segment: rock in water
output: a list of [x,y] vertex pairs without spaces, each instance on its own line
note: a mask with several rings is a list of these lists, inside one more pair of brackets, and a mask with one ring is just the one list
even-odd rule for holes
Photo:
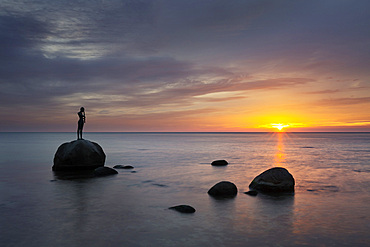
[[216,160],[212,162],[211,165],[214,166],[227,166],[228,164],[229,163],[225,160]]
[[116,165],[112,168],[117,169],[134,169],[134,167],[130,165]]
[[237,195],[238,190],[235,184],[227,181],[223,181],[214,185],[208,192],[209,195],[216,197],[233,197]]
[[270,169],[269,169],[259,175],[250,183],[249,187],[252,189],[267,193],[282,192],[294,192],[295,181],[292,175],[285,168],[279,167],[275,167]]
[[98,177],[113,175],[114,175],[119,173],[114,169],[107,167],[99,167],[94,170],[94,175]]
[[86,140],[76,140],[71,142],[62,144],[57,150],[54,157],[54,164],[52,168],[53,171],[68,171],[75,170],[73,171],[84,170],[93,170],[99,167],[104,166],[106,156],[101,146],[97,143]]
[[196,211],[192,206],[186,205],[177,205],[179,206],[175,206],[168,208],[174,210],[175,210],[182,213],[194,213]]

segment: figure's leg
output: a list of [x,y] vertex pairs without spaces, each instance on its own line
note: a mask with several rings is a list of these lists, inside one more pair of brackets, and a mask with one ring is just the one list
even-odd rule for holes
[[83,122],[82,124],[80,120],[78,123],[77,135],[77,139],[79,140],[82,139],[82,134]]
[[80,130],[80,139],[83,140],[82,135],[83,129],[83,125],[82,123]]

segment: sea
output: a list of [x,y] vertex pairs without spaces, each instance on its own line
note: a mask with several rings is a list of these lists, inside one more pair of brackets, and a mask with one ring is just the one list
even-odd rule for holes
[[[4,247],[77,246],[241,246],[370,246],[370,133],[278,133],[85,133],[83,138],[100,144],[106,155],[105,166],[130,165],[135,169],[118,171],[117,175],[95,178],[59,178],[52,170],[54,154],[60,145],[76,139],[76,133],[0,133],[0,245]],[[271,167],[285,167],[295,178],[295,192],[290,194],[259,194],[255,196],[245,195],[253,178]],[[219,181],[230,181],[238,187],[238,194],[235,198],[215,199],[206,192]],[[184,214],[167,208],[177,205],[190,205],[197,210],[192,214]],[[210,166],[213,160],[226,160],[229,164],[223,167]]]

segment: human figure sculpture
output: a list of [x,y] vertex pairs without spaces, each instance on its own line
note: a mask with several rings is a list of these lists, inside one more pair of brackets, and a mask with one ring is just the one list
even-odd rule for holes
[[79,112],[77,113],[79,117],[78,123],[77,136],[77,140],[82,140],[82,132],[84,124],[86,121],[86,119],[84,107],[81,107]]

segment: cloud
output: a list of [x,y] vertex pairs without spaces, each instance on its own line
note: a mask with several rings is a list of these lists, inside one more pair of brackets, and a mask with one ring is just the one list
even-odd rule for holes
[[[192,62],[180,61],[170,57],[150,57],[138,58],[125,56],[121,58],[113,57],[104,57],[86,60],[70,57],[47,57],[40,48],[41,39],[52,32],[51,27],[29,17],[13,18],[2,18],[4,30],[10,26],[17,31],[13,32],[5,32],[3,42],[5,50],[18,50],[20,45],[28,48],[26,52],[11,57],[11,63],[2,59],[0,71],[1,103],[5,105],[24,105],[32,99],[34,105],[47,105],[55,107],[61,102],[57,98],[68,98],[72,100],[74,95],[87,96],[91,102],[94,98],[90,96],[96,94],[96,100],[103,102],[107,105],[111,103],[122,104],[133,107],[140,107],[175,103],[180,104],[186,104],[192,97],[216,92],[270,89],[275,89],[309,82],[309,79],[299,78],[280,78],[265,80],[251,81],[250,77],[236,74],[231,70],[213,66],[205,66]],[[125,95],[124,100],[109,102],[107,95]],[[12,37],[19,41],[13,43],[9,41]],[[30,27],[25,29],[24,25]]]
[[304,94],[331,94],[336,93],[342,91],[337,89],[335,90],[324,90],[316,91],[304,92]]
[[344,98],[345,97],[341,98],[325,99],[319,100],[316,104],[323,106],[348,106],[362,104],[370,104],[370,97],[350,97]]
[[[358,101],[348,98],[348,88],[343,81],[332,88],[333,81],[323,82],[320,78],[327,77],[359,79],[352,84],[361,85],[364,91],[368,90],[369,36],[368,1],[359,1],[355,4],[344,1],[239,1],[198,1],[194,0],[184,1],[115,0],[109,1],[94,0],[90,1],[21,1],[3,0],[0,15],[0,116],[10,122],[18,118],[13,109],[25,113],[20,115],[44,120],[55,111],[63,115],[72,108],[83,105],[96,109],[96,113],[108,115],[118,111],[161,114],[182,109],[184,114],[191,114],[185,108],[210,109],[217,110],[217,105],[234,100],[253,99],[256,92],[266,92],[273,95],[298,89],[308,97],[341,93],[343,99],[325,100],[318,101],[324,105],[341,104],[356,105]],[[356,99],[369,100],[358,92],[352,91]],[[310,87],[314,82],[326,83],[321,88]],[[213,93],[227,93],[217,97],[207,97]]]

